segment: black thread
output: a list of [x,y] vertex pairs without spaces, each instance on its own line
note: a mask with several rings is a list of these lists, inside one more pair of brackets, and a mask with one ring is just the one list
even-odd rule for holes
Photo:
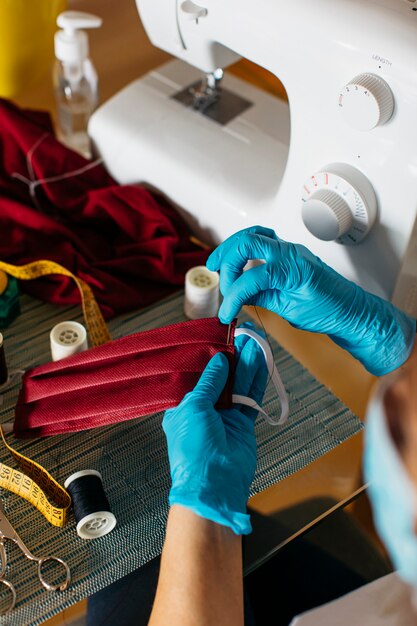
[[97,476],[92,474],[88,474],[77,478],[67,485],[67,490],[71,496],[72,500],[72,506],[75,519],[77,524],[88,515],[103,511],[111,512],[110,506],[103,487],[101,479]]

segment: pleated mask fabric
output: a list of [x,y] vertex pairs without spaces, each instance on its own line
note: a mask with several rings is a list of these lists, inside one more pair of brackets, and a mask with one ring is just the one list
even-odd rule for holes
[[61,360],[44,364],[27,371],[24,375],[15,411],[14,434],[20,438],[32,438],[74,432],[107,425],[152,414],[177,405],[187,393],[193,389],[209,360],[218,352],[223,352],[228,357],[230,365],[229,378],[218,404],[218,408],[231,408],[235,357],[234,339],[235,323],[228,325],[221,324],[217,317],[182,322],[148,331],[132,334]]

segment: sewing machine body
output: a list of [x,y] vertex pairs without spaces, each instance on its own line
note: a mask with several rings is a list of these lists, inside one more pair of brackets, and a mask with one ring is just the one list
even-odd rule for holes
[[[417,14],[408,0],[340,0],[336,3],[329,0],[257,0],[256,5],[236,0],[205,0],[204,6],[172,0],[136,0],[143,23],[152,42],[180,59],[164,65],[122,90],[92,116],[89,131],[111,174],[121,183],[143,182],[162,191],[179,207],[199,236],[216,243],[241,228],[258,223],[274,228],[282,238],[303,243],[337,270],[377,294],[390,298],[411,313],[417,313],[417,296],[412,289],[417,274],[416,233],[412,236],[417,210]],[[237,96],[239,112],[224,123],[185,106],[178,95],[198,80],[202,73],[226,67],[243,56],[280,78],[288,94],[288,104],[226,73],[221,88]],[[370,232],[363,240],[355,244],[354,229],[333,241],[322,241],[310,232],[303,221],[303,206],[319,188],[345,198],[350,207],[362,202],[372,205],[369,217]],[[370,130],[360,130],[349,122],[341,110],[351,97],[350,82],[359,75],[383,82],[384,91],[377,106],[390,117]],[[368,112],[362,109],[361,101],[353,110],[355,124],[366,122]],[[384,109],[389,92],[393,95],[392,112]]]

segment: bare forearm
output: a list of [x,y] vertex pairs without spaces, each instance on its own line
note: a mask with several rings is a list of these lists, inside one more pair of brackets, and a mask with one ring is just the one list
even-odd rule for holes
[[166,538],[161,561],[161,568],[156,597],[149,626],[198,626],[243,626],[243,593],[241,547],[241,538],[228,528],[215,523],[198,516],[188,509],[180,506],[173,506],[170,511],[168,522]]

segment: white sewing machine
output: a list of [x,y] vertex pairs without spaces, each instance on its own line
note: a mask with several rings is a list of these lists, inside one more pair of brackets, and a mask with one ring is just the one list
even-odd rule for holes
[[[133,82],[94,113],[88,129],[109,170],[120,183],[143,182],[164,192],[182,211],[200,238],[216,243],[237,230],[257,223],[273,227],[283,239],[302,243],[343,274],[377,294],[392,299],[409,312],[417,315],[417,227],[413,235],[417,210],[417,0],[261,0],[136,0],[141,18],[152,43],[179,58]],[[243,56],[279,77],[287,90],[289,104],[221,71]]]

